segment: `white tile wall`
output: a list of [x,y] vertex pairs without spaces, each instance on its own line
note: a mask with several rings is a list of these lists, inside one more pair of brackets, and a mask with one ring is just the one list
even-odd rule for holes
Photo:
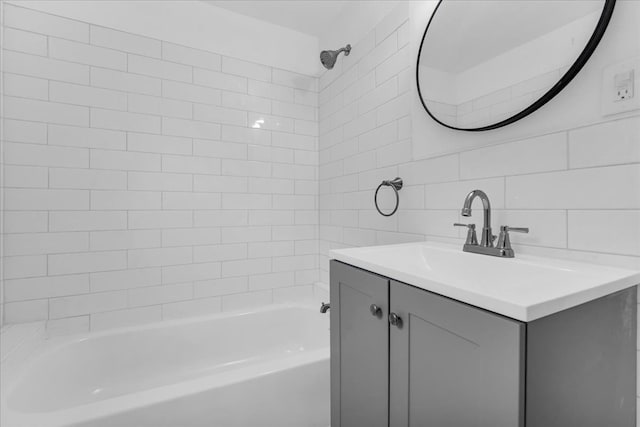
[[[429,140],[411,141],[411,119],[415,72],[407,51],[408,7],[401,5],[358,42],[353,44],[352,55],[339,59],[339,65],[322,75],[319,82],[319,217],[321,282],[329,283],[329,249],[438,239],[462,245],[464,235],[451,223],[482,220],[475,214],[471,219],[459,217],[459,213],[465,194],[476,188],[485,190],[492,201],[494,227],[500,224],[531,227],[530,234],[514,234],[511,239],[519,252],[578,259],[640,269],[640,115],[613,117],[605,122],[480,148],[461,149],[459,153],[433,158],[416,160],[407,146],[411,144],[429,144]],[[375,212],[373,194],[380,180],[402,176],[405,186],[400,192],[400,209],[394,217],[384,218]],[[388,207],[389,200],[381,194],[381,204]]]
[[51,331],[78,331],[128,325],[281,301],[313,294],[312,283],[319,281],[317,214],[317,105],[318,79],[205,51],[47,14],[4,3],[3,83],[4,217],[4,319],[6,323],[47,320]]
[[[322,282],[328,282],[328,249],[339,247],[430,239],[447,239],[459,242],[463,236],[450,223],[460,220],[458,211],[467,192],[479,187],[489,194],[495,214],[494,222],[531,227],[530,235],[513,235],[512,239],[522,252],[540,247],[563,249],[566,255],[588,258],[595,254],[611,254],[622,255],[617,262],[627,266],[640,266],[639,248],[640,194],[637,190],[640,184],[640,117],[615,118],[605,123],[553,133],[424,160],[414,160],[411,151],[411,121],[408,96],[414,85],[400,84],[412,66],[404,40],[408,19],[405,6],[400,6],[352,48],[355,55],[344,59],[341,66],[321,76],[319,98],[319,180],[320,262]],[[400,209],[396,216],[386,219],[376,213],[373,204],[373,192],[382,179],[390,179],[400,175],[404,180]],[[387,206],[392,199],[389,194],[381,195],[381,204]]]

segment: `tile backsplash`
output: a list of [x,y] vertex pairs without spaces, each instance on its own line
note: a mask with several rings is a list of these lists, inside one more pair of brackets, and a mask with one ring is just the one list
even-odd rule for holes
[[317,150],[317,78],[71,19],[4,3],[3,95],[4,205],[4,318],[6,323],[47,320],[49,329],[80,331],[132,324],[312,296],[314,283],[318,281]]

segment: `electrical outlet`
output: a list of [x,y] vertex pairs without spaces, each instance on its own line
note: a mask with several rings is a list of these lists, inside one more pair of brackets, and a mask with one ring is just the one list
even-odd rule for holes
[[640,97],[635,92],[635,88],[640,86],[640,57],[635,57],[628,60],[613,64],[605,68],[603,74],[601,97],[602,103],[601,108],[603,116],[611,115],[634,110],[640,109]]
[[633,97],[634,95],[634,71],[632,68],[631,70],[621,73],[614,75],[615,83],[615,101],[623,101]]

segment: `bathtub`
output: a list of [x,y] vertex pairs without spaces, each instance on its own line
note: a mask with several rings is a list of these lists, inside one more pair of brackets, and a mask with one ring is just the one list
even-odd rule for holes
[[43,340],[26,354],[3,363],[0,424],[4,427],[96,427],[116,426],[120,427],[255,426],[325,427],[329,425],[329,316],[319,314],[317,307],[280,305],[243,312],[237,312],[84,335]]

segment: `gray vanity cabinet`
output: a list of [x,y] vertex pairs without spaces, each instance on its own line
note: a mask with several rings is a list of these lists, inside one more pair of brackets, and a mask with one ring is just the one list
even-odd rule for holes
[[390,426],[435,427],[457,426],[474,427],[523,427],[523,370],[524,325],[520,322],[499,316],[402,283],[390,281],[390,311],[402,319],[402,326],[390,326]]
[[[518,427],[522,425],[521,360],[523,340],[522,324],[410,286],[337,262],[331,262],[331,313],[332,427],[445,426],[465,426]],[[392,313],[399,315],[402,325],[390,326],[387,317]],[[373,303],[379,310],[371,309]]]
[[521,322],[333,260],[331,266],[331,427],[634,427],[636,416],[635,393],[636,364],[637,288],[633,287],[530,322]]
[[[340,332],[331,334],[331,404],[332,410],[331,427],[350,426],[386,427],[388,423],[388,373],[389,355],[388,351],[389,333],[386,313],[388,313],[388,279],[339,263],[332,263],[331,272],[331,330]],[[373,304],[380,310],[375,315],[371,310]]]

